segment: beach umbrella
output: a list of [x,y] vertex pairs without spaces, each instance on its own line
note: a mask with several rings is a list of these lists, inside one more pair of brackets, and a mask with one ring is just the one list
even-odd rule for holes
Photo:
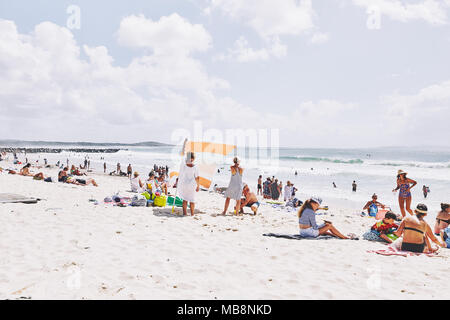
[[[199,142],[189,141],[185,139],[181,153],[182,157],[188,152],[192,152],[196,154],[209,154],[220,155],[225,156],[232,152],[236,147],[236,145],[223,144],[219,143],[207,142]],[[212,180],[217,167],[217,163],[210,161],[201,161],[195,165],[199,166],[198,167],[199,175],[199,184],[203,187],[207,189],[211,186]],[[178,177],[179,173],[180,172],[172,171],[169,176],[171,179],[177,177]],[[172,212],[174,212],[174,204],[172,207]],[[177,194],[177,190],[176,189],[175,199]],[[180,166],[181,169],[181,163]]]

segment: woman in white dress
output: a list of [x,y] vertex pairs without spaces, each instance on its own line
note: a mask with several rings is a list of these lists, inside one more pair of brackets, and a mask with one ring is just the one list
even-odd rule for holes
[[226,215],[231,198],[236,201],[235,212],[236,215],[239,215],[242,195],[243,191],[243,186],[242,179],[243,171],[244,169],[240,167],[240,161],[236,156],[233,160],[234,165],[230,167],[231,172],[231,176],[229,184],[227,189],[225,193],[225,199],[226,197],[225,203],[224,210],[221,215]]
[[195,204],[195,195],[199,190],[199,174],[197,166],[194,165],[195,156],[194,153],[188,152],[187,155],[186,162],[181,165],[179,176],[177,180],[177,192],[179,196],[183,201],[183,215],[187,215],[187,204],[189,201],[190,205],[191,216],[195,215],[194,214]]

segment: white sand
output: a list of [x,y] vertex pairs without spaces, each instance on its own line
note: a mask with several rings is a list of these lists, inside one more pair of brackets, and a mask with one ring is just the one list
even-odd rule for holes
[[[14,299],[22,297],[37,299],[315,299],[450,299],[448,278],[450,250],[441,249],[438,257],[385,257],[366,251],[385,248],[383,244],[365,241],[337,240],[291,240],[262,237],[263,233],[272,232],[293,234],[298,232],[297,215],[265,205],[260,206],[260,216],[214,216],[222,211],[224,200],[221,195],[200,191],[197,196],[197,208],[202,212],[194,217],[179,217],[170,214],[170,209],[118,207],[100,204],[96,205],[88,201],[92,197],[100,201],[118,191],[124,196],[129,195],[129,179],[92,174],[99,184],[99,188],[35,181],[31,178],[0,173],[0,193],[14,193],[46,199],[36,204],[0,204],[0,299]],[[373,219],[355,215],[354,210],[337,207],[327,202],[331,210],[325,217],[344,233],[352,232],[361,235],[374,223]],[[56,174],[55,170],[45,169],[44,173]],[[0,166],[7,167],[4,161]]]

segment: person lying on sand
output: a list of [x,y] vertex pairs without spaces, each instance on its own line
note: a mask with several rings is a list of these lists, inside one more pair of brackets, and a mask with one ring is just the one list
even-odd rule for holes
[[372,196],[372,200],[368,201],[364,207],[363,206],[363,210],[367,210],[368,215],[371,216],[376,216],[376,215],[378,212],[378,208],[380,207],[384,209],[385,207],[385,205],[377,201],[378,198],[376,194],[373,194]]
[[61,182],[66,182],[68,177],[68,167],[64,167],[64,169],[59,172],[58,175],[58,181]]
[[244,213],[243,208],[244,207],[250,207],[255,216],[260,205],[258,201],[257,197],[254,193],[250,191],[250,188],[246,184],[243,189],[243,194],[245,198],[241,200],[241,208],[240,213]]
[[318,197],[313,197],[305,201],[305,202],[299,209],[297,215],[299,219],[300,236],[305,237],[315,238],[321,235],[330,235],[342,239],[359,239],[351,233],[348,237],[340,232],[333,226],[331,222],[327,221],[321,225],[317,225],[316,220],[316,215],[315,213],[319,208],[322,202],[322,199]]
[[29,168],[32,166],[30,165],[32,164],[28,163],[20,170],[19,175],[26,176],[32,176],[34,175],[30,172]]
[[441,243],[434,235],[431,228],[424,219],[427,215],[427,206],[423,204],[418,204],[414,216],[404,218],[398,230],[393,233],[399,237],[404,236],[401,240],[401,250],[420,253],[424,252],[431,253],[437,250],[431,247],[430,238],[435,243],[441,247],[445,247],[445,243]]
[[374,241],[378,241],[381,239],[388,243],[391,243],[398,238],[394,233],[398,229],[398,225],[395,224],[396,215],[392,212],[387,212],[385,216],[382,220],[376,222],[371,228],[371,230],[364,234],[363,237],[365,240]]

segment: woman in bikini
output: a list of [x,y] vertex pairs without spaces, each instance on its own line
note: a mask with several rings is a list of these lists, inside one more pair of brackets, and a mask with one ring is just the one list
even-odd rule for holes
[[413,212],[410,207],[412,198],[410,190],[418,183],[413,180],[406,177],[407,173],[399,169],[397,177],[397,187],[392,192],[399,190],[399,204],[401,212],[403,219],[406,215],[405,210],[405,203],[406,205],[406,210],[413,216]]
[[435,243],[441,247],[445,247],[445,244],[438,240],[434,235],[431,228],[424,219],[427,214],[427,206],[423,204],[418,204],[415,210],[415,215],[411,217],[407,217],[403,220],[398,229],[394,234],[398,236],[403,236],[401,250],[406,251],[421,253],[423,252],[430,253],[434,251],[431,246],[430,239]]
[[446,228],[449,227],[450,223],[450,204],[445,203],[441,203],[441,210],[438,214],[436,218],[436,223],[434,228],[434,232],[436,235],[440,235],[441,231]]

